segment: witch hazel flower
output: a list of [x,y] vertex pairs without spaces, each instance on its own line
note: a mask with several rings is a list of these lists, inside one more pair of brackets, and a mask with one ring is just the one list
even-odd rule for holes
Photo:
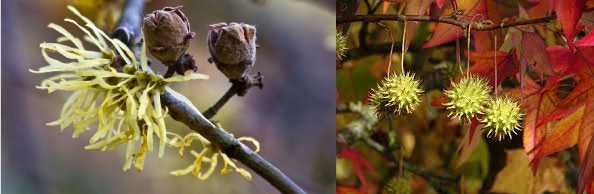
[[[85,22],[84,27],[71,19],[64,19],[79,28],[85,35],[83,40],[92,44],[96,48],[92,49],[86,49],[80,38],[76,37],[64,28],[51,22],[48,27],[59,32],[62,36],[57,39],[57,43],[40,43],[42,56],[48,64],[38,70],[29,70],[33,73],[59,73],[42,81],[38,89],[46,90],[50,93],[57,91],[69,91],[73,92],[64,104],[58,120],[48,123],[49,126],[60,126],[62,132],[69,126],[75,127],[72,138],[78,138],[83,132],[88,131],[97,126],[85,149],[90,150],[112,150],[121,145],[125,145],[126,159],[122,170],[128,170],[133,165],[139,171],[143,170],[146,153],[153,150],[154,141],[159,142],[159,157],[163,157],[165,145],[180,147],[175,141],[196,138],[200,140],[204,147],[203,152],[214,154],[210,158],[198,157],[200,161],[210,162],[212,166],[216,166],[216,156],[222,154],[226,170],[227,163],[233,167],[247,178],[249,173],[241,168],[237,168],[234,163],[218,150],[211,146],[209,141],[197,133],[193,133],[185,138],[179,139],[180,135],[167,131],[164,119],[168,114],[161,104],[160,95],[166,91],[192,105],[186,98],[167,87],[170,83],[198,79],[208,79],[207,75],[193,73],[165,78],[149,70],[147,63],[146,48],[143,44],[139,61],[127,46],[119,40],[110,38],[90,20],[82,15],[72,5],[67,8]],[[49,53],[57,53],[68,61],[63,61],[50,57]],[[259,146],[257,141],[249,137],[245,137],[239,140],[248,140]],[[190,144],[183,144],[180,152]]]

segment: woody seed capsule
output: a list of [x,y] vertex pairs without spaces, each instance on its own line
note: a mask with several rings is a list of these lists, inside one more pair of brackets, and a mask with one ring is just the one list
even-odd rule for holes
[[190,39],[194,38],[195,34],[194,32],[190,32],[190,25],[186,17],[181,10],[182,6],[176,7],[166,7],[160,10],[157,10],[145,16],[143,22],[143,31],[146,44],[150,53],[164,64],[167,66],[171,66],[175,65],[177,60],[184,54],[189,46]]
[[214,62],[219,70],[227,77],[232,80],[240,80],[244,78],[247,73],[252,67],[256,59],[256,27],[251,25],[240,23],[220,23],[209,25],[210,30],[207,36],[207,42],[211,57],[208,62]]

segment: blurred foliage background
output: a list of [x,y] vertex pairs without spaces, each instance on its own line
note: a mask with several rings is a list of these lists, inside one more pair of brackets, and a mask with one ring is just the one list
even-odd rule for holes
[[[263,89],[251,89],[245,98],[235,97],[224,107],[214,119],[220,121],[224,128],[237,136],[251,136],[259,140],[262,146],[261,155],[285,173],[309,193],[334,193],[335,138],[333,109],[335,98],[334,39],[335,0],[315,1],[281,0],[255,1],[241,0],[209,1],[153,0],[146,4],[144,15],[162,7],[181,5],[191,24],[191,30],[197,34],[189,49],[197,62],[199,72],[210,75],[210,79],[174,84],[172,87],[192,100],[200,110],[207,110],[230,86],[228,80],[211,64],[206,61],[209,56],[205,42],[208,24],[223,22],[243,22],[257,26],[259,50],[252,74],[261,71],[265,76]],[[156,152],[149,152],[143,172],[138,173],[133,170],[122,171],[124,160],[124,145],[112,151],[101,152],[84,150],[91,133],[83,133],[79,139],[71,139],[72,128],[67,128],[61,135],[58,128],[44,125],[58,118],[60,110],[69,93],[59,92],[49,94],[33,87],[49,75],[28,73],[28,69],[37,69],[46,64],[40,53],[39,44],[45,41],[53,43],[60,34],[46,27],[51,22],[61,25],[82,38],[83,33],[70,23],[65,22],[64,18],[77,18],[65,8],[67,4],[74,4],[85,15],[91,18],[104,17],[108,29],[121,6],[118,0],[98,1],[67,0],[53,1],[29,0],[2,1],[2,125],[2,193],[279,193],[276,189],[254,173],[252,182],[235,173],[224,175],[215,172],[208,180],[201,181],[192,176],[176,177],[169,175],[170,171],[185,168],[193,161],[193,157],[179,157],[176,149],[167,149],[163,158],[159,159]],[[168,118],[167,122],[168,130],[189,131],[187,127]],[[166,68],[153,59],[153,68],[157,71],[164,73]]]

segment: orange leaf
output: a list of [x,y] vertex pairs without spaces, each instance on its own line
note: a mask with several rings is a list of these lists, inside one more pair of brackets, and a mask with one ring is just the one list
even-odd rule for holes
[[339,194],[365,194],[365,192],[363,192],[358,189],[353,187],[343,186],[337,186],[336,189],[336,193]]
[[523,84],[524,83],[523,97],[522,104],[526,114],[523,127],[523,140],[524,148],[528,155],[533,172],[536,173],[540,156],[538,153],[542,147],[542,142],[546,134],[546,125],[537,126],[542,118],[544,118],[555,110],[559,100],[556,94],[556,90],[551,89],[554,84],[549,82],[557,82],[554,80],[549,80],[543,88],[535,82],[528,76],[524,76]]
[[496,55],[497,60],[498,82],[497,84],[501,83],[506,77],[513,76],[517,73],[518,68],[513,64],[512,59],[514,55],[499,51],[496,54],[492,51],[476,51],[470,53],[472,65],[470,68],[470,73],[483,77],[487,78],[488,83],[491,85],[495,85],[494,72],[494,55]]
[[539,152],[537,157],[541,157],[549,155],[566,149],[576,144],[578,139],[579,130],[584,116],[584,106],[580,106],[576,111],[559,121],[554,127],[551,131],[553,131],[545,138],[542,149]]

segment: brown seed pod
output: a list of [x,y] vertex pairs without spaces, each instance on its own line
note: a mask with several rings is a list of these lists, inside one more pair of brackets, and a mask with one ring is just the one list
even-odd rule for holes
[[177,60],[183,55],[184,55],[190,43],[190,39],[194,38],[195,34],[194,32],[190,32],[190,25],[186,17],[181,10],[182,6],[176,7],[166,7],[160,10],[157,10],[145,16],[143,22],[143,31],[146,44],[150,53],[164,64],[167,66],[171,66],[175,65]]
[[211,57],[208,62],[214,62],[219,70],[227,77],[232,80],[239,80],[244,78],[247,73],[252,67],[256,59],[256,28],[252,25],[240,23],[220,23],[209,25],[210,30],[207,36],[207,42]]

